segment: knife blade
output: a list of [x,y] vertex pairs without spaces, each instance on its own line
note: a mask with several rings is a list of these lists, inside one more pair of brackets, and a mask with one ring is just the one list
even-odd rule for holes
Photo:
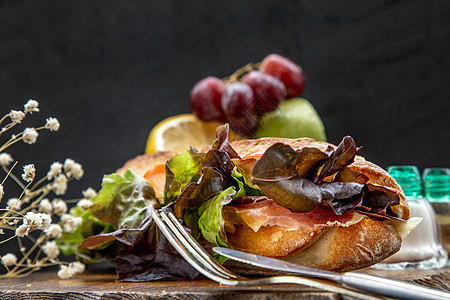
[[340,283],[347,287],[354,288],[374,294],[403,299],[415,299],[419,300],[424,299],[450,299],[450,293],[439,290],[408,283],[366,274],[354,272],[340,273],[311,268],[280,260],[257,255],[222,247],[214,247],[213,251],[228,258],[255,266],[269,269],[295,273],[302,275],[306,277],[311,277],[325,279]]

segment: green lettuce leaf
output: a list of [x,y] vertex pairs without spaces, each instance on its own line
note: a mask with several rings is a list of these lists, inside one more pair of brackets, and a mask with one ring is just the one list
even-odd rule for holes
[[93,204],[90,209],[95,217],[105,224],[112,225],[115,230],[119,229],[126,229],[137,228],[145,217],[147,206],[154,203],[157,199],[153,188],[149,182],[144,178],[131,170],[127,170],[123,176],[116,173],[104,176],[102,183],[102,188],[99,192],[96,197],[92,199]]
[[83,240],[90,236],[99,234],[112,232],[114,230],[112,226],[103,224],[100,220],[94,217],[90,209],[84,210],[77,206],[74,206],[69,212],[69,214],[75,217],[82,217],[82,224],[73,233],[63,232],[62,237],[58,239],[59,247],[62,253],[67,256],[71,255],[75,255],[82,259],[86,263],[91,263],[98,262],[114,258],[117,253],[117,246],[110,243],[106,243],[102,246],[97,248],[95,251],[86,249],[80,250],[76,248],[83,242]]
[[[157,205],[151,185],[144,178],[128,170],[123,176],[115,174],[105,176],[102,189],[93,200],[94,204],[91,208],[91,217],[99,216],[99,222],[108,222],[113,224],[108,225],[112,232],[105,232],[87,237],[78,247],[77,251],[88,252],[109,251],[114,244],[116,250],[110,252],[116,260],[116,270],[119,281],[147,281],[183,277],[193,280],[199,273],[183,259],[161,233],[158,229],[151,213]],[[103,205],[117,218],[117,222],[112,222],[112,216],[107,216],[102,206]],[[74,240],[79,241],[80,237],[76,231],[73,236]],[[167,206],[159,209],[167,212],[172,209]]]
[[236,166],[231,173],[232,177],[236,182],[238,186],[237,192],[233,195],[233,199],[241,197],[250,196],[262,196],[262,192],[258,189],[252,188],[246,181],[244,175],[239,172]]
[[199,218],[198,222],[198,226],[204,238],[211,243],[218,246],[226,247],[228,246],[225,233],[224,226],[224,220],[222,214],[222,210],[223,206],[231,202],[233,196],[236,192],[234,187],[230,187],[206,201],[199,207],[198,212]]
[[117,174],[105,175],[102,184],[102,188],[99,192],[96,197],[92,199],[93,204],[90,208],[92,215],[105,224],[113,226],[114,231],[107,233],[103,233],[88,237],[79,245],[78,249],[94,249],[112,241],[117,240],[127,245],[133,245],[141,236],[141,231],[139,228],[144,219],[148,216],[148,209],[158,203],[154,191],[150,183],[141,176],[132,171],[128,170],[122,175]]
[[232,160],[237,170],[240,174],[242,174],[244,180],[247,185],[254,189],[258,189],[258,187],[257,186],[252,184],[252,170],[257,160],[258,159],[252,158],[246,158],[244,159],[234,159]]
[[201,174],[202,164],[205,154],[203,153],[195,152],[193,148],[171,158],[166,164],[166,180],[164,192],[164,203],[167,204],[174,201],[180,195],[182,190],[190,183],[198,180]]

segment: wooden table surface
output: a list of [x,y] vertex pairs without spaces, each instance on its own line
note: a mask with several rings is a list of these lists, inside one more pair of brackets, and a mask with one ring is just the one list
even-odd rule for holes
[[[41,271],[22,279],[0,279],[0,299],[129,299],[256,299],[351,299],[348,297],[304,286],[289,284],[243,287],[225,286],[206,279],[199,279],[191,281],[168,281],[133,283],[127,282],[116,282],[116,275],[110,270],[92,270],[68,280],[61,280],[56,275],[56,271]],[[363,271],[370,274],[406,281],[450,291],[450,266],[440,270],[412,271],[382,271],[370,269]]]

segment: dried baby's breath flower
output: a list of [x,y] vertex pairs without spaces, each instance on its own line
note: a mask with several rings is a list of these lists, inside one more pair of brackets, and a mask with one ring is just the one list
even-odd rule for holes
[[88,199],[80,199],[82,200],[78,201],[77,206],[84,210],[85,210],[89,209],[92,205],[92,201]]
[[73,271],[76,274],[83,273],[85,270],[85,265],[82,263],[77,261],[69,264],[69,266]]
[[39,214],[33,212],[29,212],[24,216],[23,223],[28,225],[30,229],[31,230],[32,230],[36,229],[42,225],[42,220]]
[[60,219],[63,223],[68,221],[72,219],[73,218],[75,218],[71,215],[69,214],[62,214],[64,215],[60,216]]
[[9,166],[13,161],[13,159],[11,155],[7,153],[1,153],[0,156],[0,166],[5,167]]
[[56,224],[51,224],[45,231],[46,234],[51,238],[60,238],[62,235],[62,229],[60,225]]
[[28,235],[28,233],[30,229],[29,225],[27,224],[23,224],[19,226],[15,231],[15,235],[20,237],[24,237],[24,236]]
[[74,262],[67,265],[61,265],[60,269],[57,274],[61,279],[68,279],[72,278],[73,275],[78,274],[84,272],[85,268],[85,266],[83,263],[79,262]]
[[78,180],[82,178],[84,174],[84,171],[80,163],[75,163],[72,168],[68,175],[69,176],[74,178]]
[[47,179],[50,180],[57,176],[58,175],[62,172],[63,165],[59,162],[53,162],[51,165],[49,170],[47,174]]
[[56,243],[56,241],[47,241],[42,247],[43,252],[46,254],[49,259],[53,259],[57,258],[60,253],[60,252]]
[[9,115],[11,119],[12,122],[16,124],[21,123],[25,116],[25,113],[21,111],[19,111],[11,110],[10,114]]
[[62,279],[70,279],[74,274],[71,268],[68,267],[70,266],[62,265],[61,265],[60,269],[57,273],[57,276],[61,278]]
[[86,190],[82,191],[83,196],[87,199],[91,199],[95,197],[97,194],[97,192],[92,188],[87,188]]
[[[0,238],[0,244],[17,237],[18,243],[17,253],[21,255],[19,259],[13,254],[8,254],[0,258],[0,262],[5,266],[15,266],[11,268],[0,268],[0,278],[11,278],[24,276],[49,265],[61,265],[58,276],[69,279],[73,275],[84,271],[85,266],[81,263],[69,263],[58,260],[60,252],[56,240],[49,241],[49,239],[61,239],[64,232],[75,232],[82,222],[82,218],[66,214],[68,210],[66,202],[61,199],[55,199],[51,202],[45,197],[52,191],[59,195],[65,194],[68,182],[74,179],[80,179],[84,173],[82,166],[71,159],[67,159],[64,164],[56,162],[51,165],[45,177],[35,182],[37,172],[33,164],[24,165],[22,177],[27,184],[22,183],[11,165],[14,161],[11,155],[3,152],[12,145],[21,140],[25,143],[32,144],[36,142],[39,135],[38,131],[44,129],[51,131],[57,131],[61,128],[59,122],[56,118],[48,117],[44,126],[36,127],[27,127],[20,133],[12,132],[10,139],[0,146],[0,167],[7,173],[0,185],[0,200],[2,200],[4,189],[3,182],[8,178],[12,178],[22,190],[19,197],[8,199],[6,209],[0,210]],[[0,124],[8,118],[12,121],[0,127],[0,135],[10,130],[23,121],[27,114],[39,112],[39,102],[30,98],[22,111],[11,110],[0,119]],[[77,205],[86,209],[91,205],[90,198],[95,196],[95,191],[87,190],[83,193],[84,199]],[[22,237],[27,237],[34,245],[30,247],[24,247],[21,241]],[[56,222],[62,222],[52,224],[52,216]],[[6,236],[8,230],[12,232]],[[61,220],[56,221],[59,215]],[[44,232],[32,232],[36,230]]]
[[43,198],[39,204],[39,212],[46,213],[48,214],[52,212],[52,208],[53,208],[51,203],[46,197],[44,200]]
[[84,171],[81,165],[73,160],[74,159],[67,158],[64,163],[64,171],[66,174],[68,178],[74,178],[78,180],[79,179],[84,175]]
[[37,139],[39,135],[35,128],[28,128],[28,127],[24,129],[23,134],[23,141],[28,144],[32,144],[36,143]]
[[40,226],[37,228],[43,230],[48,228],[50,225],[52,221],[50,215],[46,213],[40,213],[41,221],[41,226]]
[[22,201],[20,199],[16,198],[10,198],[7,202],[7,207],[8,205],[9,209],[16,210],[20,210],[22,205]]
[[33,181],[33,180],[35,176],[36,168],[35,170],[34,164],[28,164],[23,167],[23,172],[22,177],[25,181],[29,182]]
[[52,187],[56,195],[64,195],[67,189],[68,180],[66,176],[62,174],[59,174],[54,180]]
[[29,99],[27,103],[24,106],[24,110],[25,114],[28,113],[32,114],[34,112],[39,112],[39,107],[38,109],[39,104],[36,100],[30,99]]
[[66,173],[71,171],[73,166],[75,163],[74,159],[68,158],[64,161],[64,170]]
[[60,123],[59,122],[56,118],[51,117],[47,119],[46,122],[45,128],[50,130],[51,131],[58,131],[60,127]]
[[17,264],[17,258],[15,254],[11,253],[7,253],[7,254],[1,257],[1,259],[2,263],[6,266],[12,266]]
[[80,226],[82,222],[82,218],[80,217],[74,217],[70,215],[67,214],[62,217],[61,216],[61,221],[63,221],[63,226],[62,228],[64,232],[72,233],[76,231],[76,229]]
[[68,209],[67,205],[65,201],[59,198],[57,198],[52,201],[54,215],[55,214],[59,216],[60,216],[64,215],[67,211]]
[[51,223],[51,219],[50,215],[44,213],[40,213],[28,212],[27,213],[24,217],[23,224],[25,224],[29,226],[30,230],[39,229],[43,230],[49,227]]

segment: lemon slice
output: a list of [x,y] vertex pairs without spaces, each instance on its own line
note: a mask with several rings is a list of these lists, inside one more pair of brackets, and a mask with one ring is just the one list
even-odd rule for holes
[[166,118],[158,123],[151,131],[148,138],[145,150],[146,153],[152,153],[165,150],[187,150],[191,146],[198,149],[203,146],[210,144],[214,141],[216,129],[222,123],[214,122],[205,122],[200,120],[192,114],[182,114]]

